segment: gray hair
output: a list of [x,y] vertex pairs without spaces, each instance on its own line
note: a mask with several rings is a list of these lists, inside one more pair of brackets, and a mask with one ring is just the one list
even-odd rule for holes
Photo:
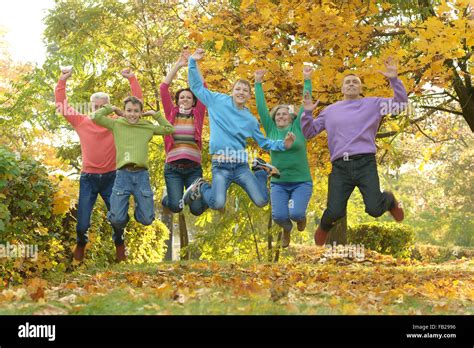
[[280,104],[276,106],[270,111],[270,115],[273,120],[275,120],[276,113],[277,113],[279,109],[284,108],[286,108],[291,116],[292,116],[293,120],[297,118],[297,115],[293,112],[291,111],[295,111],[291,109],[293,109],[293,105],[284,104]]
[[95,92],[97,93],[92,94],[90,98],[91,103],[92,102],[98,99],[106,99],[108,104],[109,102],[110,104],[110,98],[108,94],[103,92]]

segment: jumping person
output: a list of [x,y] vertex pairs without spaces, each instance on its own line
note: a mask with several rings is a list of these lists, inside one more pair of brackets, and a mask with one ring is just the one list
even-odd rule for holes
[[[136,221],[144,225],[151,225],[155,217],[154,208],[153,193],[151,188],[148,170],[148,144],[154,135],[165,135],[173,133],[174,127],[158,112],[153,112],[152,116],[160,125],[155,125],[149,121],[140,119],[143,113],[143,104],[141,100],[135,97],[129,97],[124,100],[123,118],[113,119],[105,117],[114,112],[122,112],[109,104],[105,105],[91,116],[92,121],[112,131],[115,142],[116,152],[117,173],[112,192],[110,203],[111,207],[107,217],[115,229],[123,231],[129,220],[128,212],[130,195],[134,195],[135,207],[134,215]],[[125,261],[125,255],[118,260]]]
[[217,210],[221,210],[225,207],[227,189],[232,182],[242,187],[257,206],[262,207],[268,203],[269,196],[267,186],[268,175],[277,175],[276,168],[260,160],[254,161],[253,166],[254,174],[250,171],[247,154],[245,150],[247,138],[252,138],[256,140],[260,147],[266,150],[283,151],[290,148],[296,138],[290,131],[284,140],[270,140],[265,138],[260,130],[258,121],[249,111],[245,105],[250,97],[251,87],[248,81],[239,78],[234,84],[231,96],[225,94],[209,91],[204,85],[197,67],[196,62],[204,57],[204,49],[197,49],[195,53],[189,58],[188,79],[192,91],[203,104],[208,108],[210,127],[210,153],[212,157],[212,186],[200,178],[189,187],[183,196],[183,202],[186,204],[202,196],[203,201],[211,208]]
[[[177,62],[166,76],[164,81],[160,86],[160,94],[165,115],[167,119],[175,128],[175,132],[171,135],[166,135],[164,139],[165,143],[166,159],[164,171],[167,195],[162,200],[162,205],[174,213],[182,211],[183,207],[181,199],[183,195],[183,191],[199,178],[202,178],[201,154],[202,148],[202,132],[206,107],[196,97],[189,88],[179,89],[175,95],[175,104],[168,88],[179,70],[188,65],[189,51],[185,48]],[[199,216],[208,208],[201,198],[190,202],[190,210],[193,215]]]
[[[99,193],[105,203],[108,211],[110,211],[110,198],[116,175],[116,155],[114,139],[111,131],[96,124],[87,116],[78,112],[68,104],[66,97],[66,81],[72,74],[72,69],[64,69],[55,88],[55,98],[57,109],[73,127],[79,136],[81,146],[82,164],[79,187],[79,197],[77,209],[77,223],[76,228],[77,242],[73,255],[75,260],[80,261],[84,260],[85,247],[88,242],[88,230],[90,226],[91,213]],[[132,94],[139,99],[143,98],[142,91],[136,77],[129,69],[122,70],[122,75],[129,80]],[[113,233],[112,237],[116,247],[117,259],[124,255],[123,234],[123,229],[113,227]],[[109,96],[102,92],[96,92],[90,98],[91,106],[93,112],[109,102]]]
[[[270,113],[267,106],[262,85],[265,70],[256,70],[255,75],[255,91],[257,110],[262,124],[268,138],[274,140],[284,139],[288,132],[294,133],[296,138],[292,148],[284,152],[271,151],[271,163],[280,170],[280,178],[272,177],[270,187],[272,217],[276,224],[283,228],[282,247],[287,247],[290,242],[290,233],[293,227],[292,220],[296,222],[298,231],[303,231],[306,226],[306,210],[311,197],[313,184],[308,162],[305,137],[301,129],[300,120],[303,110],[302,106],[297,115],[292,112],[289,105],[276,105]],[[312,90],[311,80],[312,68],[306,66],[303,71],[304,81],[304,92],[311,94]]]
[[375,156],[376,150],[375,139],[379,124],[383,116],[382,110],[399,110],[408,100],[406,91],[402,83],[398,78],[396,62],[390,57],[385,62],[386,72],[379,72],[389,79],[390,84],[394,91],[394,98],[361,97],[362,82],[356,74],[345,75],[341,89],[344,99],[326,107],[314,121],[311,114],[317,104],[312,104],[310,96],[306,94],[304,103],[305,111],[301,119],[303,133],[307,139],[312,138],[324,130],[327,132],[328,144],[332,166],[332,171],[329,176],[327,205],[314,236],[317,245],[324,245],[329,232],[337,220],[345,216],[348,200],[355,187],[358,187],[363,197],[366,213],[374,217],[378,217],[388,211],[398,223],[404,219],[404,212],[391,192],[381,192]]

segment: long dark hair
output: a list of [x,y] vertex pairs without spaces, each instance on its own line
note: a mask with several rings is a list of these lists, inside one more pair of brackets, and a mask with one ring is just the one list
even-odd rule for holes
[[192,92],[190,88],[183,88],[178,90],[175,95],[175,105],[178,105],[179,97],[182,92],[187,91],[191,93],[192,95],[193,101],[193,105],[191,106],[195,107],[198,101],[196,97]]

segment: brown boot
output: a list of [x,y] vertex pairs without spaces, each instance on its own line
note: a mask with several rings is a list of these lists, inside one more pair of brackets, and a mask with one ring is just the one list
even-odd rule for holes
[[304,231],[305,227],[306,229],[307,220],[305,216],[304,219],[300,221],[297,221],[297,227],[298,231]]
[[83,246],[77,244],[73,253],[74,260],[82,262],[84,258],[85,252],[85,245]]
[[393,208],[390,209],[389,212],[391,214],[395,221],[399,222],[403,221],[404,217],[404,211],[401,207],[401,204],[396,200],[394,196],[391,192],[386,192],[388,193],[393,197],[394,201]]
[[287,231],[284,229],[283,228],[282,239],[282,248],[287,248],[289,246],[290,242],[291,235],[290,232],[292,231]]
[[116,262],[121,262],[126,260],[125,245],[123,244],[119,245],[116,245]]
[[329,232],[324,231],[319,225],[316,231],[315,230],[314,238],[316,245],[321,246],[323,246],[326,242],[327,237],[329,233]]

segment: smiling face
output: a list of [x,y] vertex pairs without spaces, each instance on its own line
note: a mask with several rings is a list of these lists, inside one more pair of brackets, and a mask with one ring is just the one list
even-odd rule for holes
[[130,124],[136,124],[139,120],[142,114],[141,105],[138,103],[134,103],[130,101],[125,104],[124,116]]
[[250,85],[244,82],[238,81],[237,81],[234,86],[232,92],[232,97],[235,104],[239,107],[244,107],[247,101],[249,100],[250,96]]
[[358,99],[360,96],[362,88],[362,84],[360,79],[358,76],[354,75],[348,75],[344,78],[341,90],[342,94],[344,95],[344,99]]
[[194,100],[192,92],[185,90],[184,90],[180,92],[178,98],[178,106],[179,106],[187,110],[192,108],[193,106]]
[[279,106],[276,111],[274,115],[274,119],[275,123],[278,128],[285,128],[289,126],[293,120],[293,116],[290,114],[288,106],[284,105],[285,106]]

